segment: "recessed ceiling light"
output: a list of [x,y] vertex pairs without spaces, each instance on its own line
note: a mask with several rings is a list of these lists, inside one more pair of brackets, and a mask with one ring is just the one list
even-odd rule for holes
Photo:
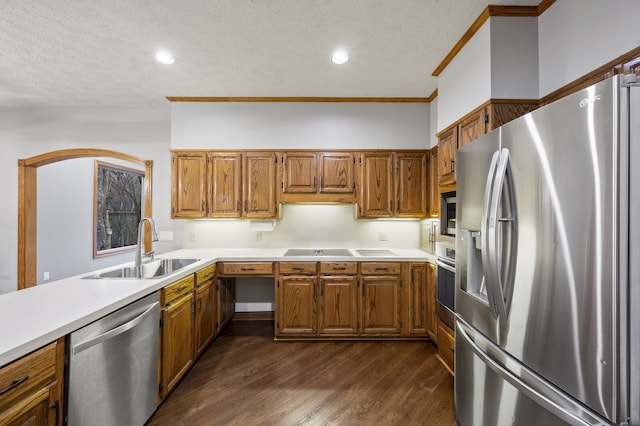
[[338,50],[333,53],[331,58],[332,62],[339,65],[345,63],[349,60],[349,56],[347,52],[343,50]]
[[154,57],[159,63],[163,64],[170,65],[175,63],[175,58],[170,52],[162,50],[155,52]]

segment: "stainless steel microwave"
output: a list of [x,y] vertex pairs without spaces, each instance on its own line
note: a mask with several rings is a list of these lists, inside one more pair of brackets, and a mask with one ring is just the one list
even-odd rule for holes
[[441,193],[440,225],[440,234],[448,236],[456,236],[456,191],[451,192],[447,192]]

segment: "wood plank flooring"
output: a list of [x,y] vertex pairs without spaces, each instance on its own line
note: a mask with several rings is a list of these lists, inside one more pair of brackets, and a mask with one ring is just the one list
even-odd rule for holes
[[453,379],[435,358],[436,347],[430,342],[408,341],[353,341],[273,342],[273,321],[234,321],[228,325],[148,422],[147,426],[182,425],[376,425],[455,425],[453,410]]

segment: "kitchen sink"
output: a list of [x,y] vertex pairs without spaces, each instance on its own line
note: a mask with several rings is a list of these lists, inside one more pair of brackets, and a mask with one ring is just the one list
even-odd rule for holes
[[289,249],[285,252],[284,256],[297,256],[301,257],[308,256],[326,256],[347,257],[353,256],[349,249]]
[[384,249],[357,249],[359,250],[355,250],[359,255],[368,257],[371,256],[373,257],[378,256],[396,256],[396,254],[390,250]]
[[157,259],[143,264],[139,267],[131,266],[121,267],[100,273],[84,277],[86,279],[150,279],[159,278],[175,272],[200,260],[193,258],[175,258],[171,259]]

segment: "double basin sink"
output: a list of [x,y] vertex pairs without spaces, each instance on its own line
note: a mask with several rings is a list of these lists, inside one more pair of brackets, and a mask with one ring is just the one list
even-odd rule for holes
[[120,267],[96,274],[84,277],[86,279],[105,279],[109,278],[114,279],[156,279],[178,271],[200,260],[193,258],[175,258],[171,259],[158,259],[144,263],[140,267],[130,266]]

